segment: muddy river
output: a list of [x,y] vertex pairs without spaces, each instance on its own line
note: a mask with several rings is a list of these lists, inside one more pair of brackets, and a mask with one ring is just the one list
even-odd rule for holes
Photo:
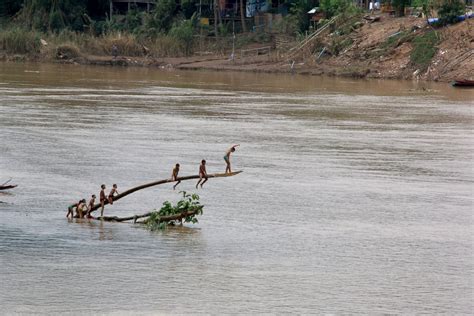
[[[444,84],[238,73],[188,72],[144,69],[0,63],[0,183],[12,177],[18,188],[0,194],[0,313],[82,314],[233,313],[249,314],[264,313],[433,313],[466,314],[473,311],[473,124],[474,90],[459,90]],[[174,164],[180,162],[182,175],[197,174],[200,159],[207,159],[209,173],[225,171],[224,152],[233,142],[242,144],[232,158],[234,169],[245,171],[237,176],[209,180],[201,191],[194,188],[195,181],[182,182],[178,188],[199,194],[205,207],[199,222],[154,233],[133,224],[66,219],[66,207],[75,200],[99,193],[100,184],[117,183],[119,192],[142,183],[169,177]],[[143,213],[160,206],[165,200],[178,201],[179,195],[169,184],[139,191],[105,208],[106,215],[129,215]]]

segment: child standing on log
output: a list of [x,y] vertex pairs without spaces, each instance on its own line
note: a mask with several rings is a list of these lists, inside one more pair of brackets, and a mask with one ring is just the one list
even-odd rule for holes
[[96,195],[93,194],[91,197],[91,198],[89,202],[88,207],[87,218],[91,218],[92,217],[91,214],[92,209],[94,206],[96,198]]
[[108,198],[108,200],[111,205],[113,204],[113,198],[115,195],[115,193],[119,194],[119,192],[117,190],[117,185],[115,184],[113,184],[112,190],[110,192]]
[[100,195],[99,196],[101,208],[101,217],[103,217],[104,208],[106,199],[105,191],[106,187],[105,184],[102,184],[101,187]]
[[235,152],[235,148],[241,145],[237,144],[232,146],[226,151],[224,158],[224,159],[226,163],[226,169],[225,173],[231,173],[231,168],[230,157],[231,153]]
[[[204,160],[202,160],[199,169],[199,176],[200,178],[196,185],[196,189],[199,187],[197,186],[201,183],[201,187],[202,188],[204,183],[208,180],[206,168],[206,161]],[[204,180],[202,183],[201,182],[204,179]]]
[[[172,181],[177,181],[179,171],[180,167],[180,165],[178,162],[175,166],[175,167],[172,172]],[[176,186],[182,181],[178,180],[178,182],[173,186],[173,190],[175,190]]]

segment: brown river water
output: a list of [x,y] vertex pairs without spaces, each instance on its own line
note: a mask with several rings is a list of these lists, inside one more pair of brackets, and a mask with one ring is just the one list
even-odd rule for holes
[[[474,90],[459,90],[443,84],[240,73],[186,72],[146,69],[0,63],[0,183],[12,177],[19,188],[0,194],[0,314],[197,314],[321,313],[338,314],[427,313],[468,314],[473,312],[473,124]],[[232,158],[234,169],[245,171],[237,176],[210,180],[199,193],[205,208],[199,222],[154,233],[134,224],[65,219],[66,207],[75,200],[99,193],[99,185],[117,183],[119,192],[139,184],[169,177],[174,163],[180,162],[182,175],[196,174],[200,159],[208,160],[208,173],[225,171],[224,152],[233,142],[242,144]],[[165,200],[178,201],[179,195],[169,184],[139,191],[106,208],[106,215],[129,215],[143,213],[160,206]],[[195,193],[193,180],[177,187]]]

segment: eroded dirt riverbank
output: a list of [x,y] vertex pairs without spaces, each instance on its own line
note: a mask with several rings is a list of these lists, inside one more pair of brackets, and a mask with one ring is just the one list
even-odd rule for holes
[[[0,52],[0,60],[13,61],[31,61],[90,65],[152,67],[171,69],[260,72],[269,73],[290,73],[368,78],[418,80],[447,82],[456,79],[472,79],[474,72],[474,19],[436,30],[429,27],[424,19],[414,17],[396,18],[381,15],[379,22],[369,23],[357,21],[347,27],[345,36],[335,32],[320,36],[296,54],[291,54],[278,48],[276,36],[270,50],[257,50],[269,44],[252,45],[252,50],[244,55],[242,50],[237,50],[232,60],[230,51],[224,54],[210,54],[173,58],[168,57],[160,58],[147,56],[141,57],[119,56],[115,58],[108,56],[99,56],[83,53],[76,56],[67,51],[58,49],[54,57],[42,56],[29,57],[22,55],[10,55]],[[412,54],[417,40],[431,32],[437,39],[437,43],[432,45],[435,52],[433,57],[424,66],[413,62]]]

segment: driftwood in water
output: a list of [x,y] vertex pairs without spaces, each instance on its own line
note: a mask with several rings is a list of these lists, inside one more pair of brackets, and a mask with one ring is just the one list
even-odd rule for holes
[[4,190],[11,189],[17,187],[17,185],[2,185],[1,187],[0,185],[0,190]]
[[[181,220],[189,216],[197,214],[203,207],[202,205],[191,210],[185,211],[180,213],[167,216],[160,216],[158,221],[159,223],[173,221],[177,220]],[[144,214],[125,217],[109,216],[97,217],[96,220],[101,220],[113,222],[122,222],[134,220],[133,221],[135,224],[139,218],[146,218],[151,216],[153,212],[149,212]]]
[[[150,187],[173,182],[189,180],[196,179],[200,179],[199,175],[194,175],[192,176],[178,177],[177,180],[167,179],[157,181],[138,186],[125,191],[113,197],[113,201],[118,200],[134,192]],[[237,175],[243,171],[235,171],[237,172],[228,173],[208,174],[207,178],[227,177]],[[90,211],[94,211],[100,208],[100,203],[95,205],[94,205]],[[106,205],[110,203],[107,199],[104,203]]]

